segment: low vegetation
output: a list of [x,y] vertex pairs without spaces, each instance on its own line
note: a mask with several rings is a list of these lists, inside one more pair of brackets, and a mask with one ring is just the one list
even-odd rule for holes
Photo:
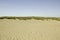
[[14,19],[25,20],[29,20],[33,19],[38,20],[55,20],[60,21],[60,17],[32,17],[34,16],[30,17],[9,17],[5,16],[7,17],[0,17],[0,19]]

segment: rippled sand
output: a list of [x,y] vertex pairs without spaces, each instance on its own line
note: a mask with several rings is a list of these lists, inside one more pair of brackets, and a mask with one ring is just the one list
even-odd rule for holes
[[11,19],[0,19],[0,40],[60,40],[60,21],[57,21],[53,20],[55,21],[51,20],[48,21],[44,20],[45,21],[39,20],[21,20],[15,19],[17,20]]

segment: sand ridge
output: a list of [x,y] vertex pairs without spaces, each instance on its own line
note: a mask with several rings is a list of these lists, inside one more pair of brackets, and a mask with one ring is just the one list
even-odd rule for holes
[[9,19],[1,19],[0,22],[0,40],[60,40],[60,21],[50,20],[46,21],[48,20],[43,21],[41,20],[32,20],[34,19],[30,20],[21,20],[15,19],[17,20]]

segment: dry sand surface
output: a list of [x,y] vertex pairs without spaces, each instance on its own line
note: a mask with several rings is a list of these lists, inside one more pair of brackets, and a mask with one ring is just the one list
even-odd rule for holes
[[50,20],[49,21],[43,20],[45,21],[39,20],[21,20],[15,19],[17,20],[11,19],[0,19],[0,40],[60,40],[60,21]]

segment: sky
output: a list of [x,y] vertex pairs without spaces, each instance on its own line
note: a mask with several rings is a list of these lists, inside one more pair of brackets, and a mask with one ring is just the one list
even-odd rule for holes
[[0,16],[41,16],[54,17],[60,17],[60,0],[0,0]]

